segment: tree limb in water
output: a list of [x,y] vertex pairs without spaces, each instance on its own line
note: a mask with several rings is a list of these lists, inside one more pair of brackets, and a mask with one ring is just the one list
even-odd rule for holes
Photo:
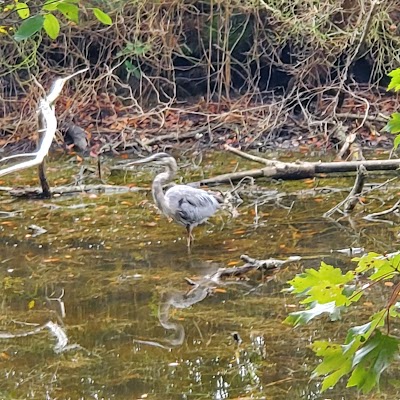
[[[363,165],[367,171],[380,171],[397,170],[400,166],[400,159],[394,159],[390,160],[381,160],[326,162],[292,162],[288,163],[270,160],[265,160],[266,167],[224,174],[194,182],[193,185],[199,186],[234,182],[242,179],[246,177],[259,178],[263,177],[273,179],[283,179],[292,180],[312,178],[320,174],[336,173],[353,172],[357,172],[358,168]],[[240,154],[241,152],[235,149],[234,154]],[[227,150],[231,151],[230,146],[224,146]],[[259,163],[261,158],[257,157]],[[248,159],[251,157],[245,157]]]

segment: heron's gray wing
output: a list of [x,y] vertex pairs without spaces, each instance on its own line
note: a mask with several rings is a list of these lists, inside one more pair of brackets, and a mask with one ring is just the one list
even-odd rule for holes
[[219,203],[215,197],[203,190],[184,185],[176,185],[166,191],[165,196],[169,208],[173,215],[171,215],[176,221],[186,226],[188,225],[195,226],[201,223],[214,214],[219,207]]

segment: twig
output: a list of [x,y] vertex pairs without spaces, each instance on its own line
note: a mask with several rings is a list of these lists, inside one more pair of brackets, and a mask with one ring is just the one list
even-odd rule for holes
[[273,165],[276,163],[272,161],[264,158],[249,154],[225,144],[224,149],[229,151],[246,159],[267,165]]

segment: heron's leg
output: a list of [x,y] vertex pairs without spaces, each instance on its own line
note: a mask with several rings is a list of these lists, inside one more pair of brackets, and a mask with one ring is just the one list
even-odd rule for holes
[[193,234],[192,236],[192,231],[193,227],[189,225],[186,226],[187,234],[187,246],[190,247],[194,239]]

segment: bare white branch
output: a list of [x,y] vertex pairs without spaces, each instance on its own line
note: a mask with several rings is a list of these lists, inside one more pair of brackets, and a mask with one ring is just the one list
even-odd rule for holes
[[37,165],[41,164],[45,156],[47,155],[56,132],[57,126],[57,121],[55,113],[54,103],[61,93],[65,82],[75,76],[88,70],[88,68],[85,68],[74,73],[64,78],[58,78],[53,84],[48,95],[44,98],[40,100],[38,112],[39,114],[39,119],[43,120],[45,128],[44,134],[37,151],[33,153],[29,153],[14,155],[1,159],[0,163],[18,157],[33,157],[33,159],[26,161],[20,163],[0,170],[0,176],[1,176]]

